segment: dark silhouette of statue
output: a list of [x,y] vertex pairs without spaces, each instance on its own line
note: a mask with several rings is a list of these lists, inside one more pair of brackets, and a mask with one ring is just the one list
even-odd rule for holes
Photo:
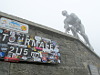
[[66,17],[64,21],[65,26],[64,24],[64,26],[66,34],[67,33],[71,30],[74,37],[79,39],[78,33],[83,37],[86,44],[87,45],[91,48],[92,48],[89,42],[87,35],[85,33],[85,29],[82,23],[81,24],[81,20],[73,13],[70,14],[70,15],[66,12],[68,11],[63,10],[65,11],[62,11],[62,15]]

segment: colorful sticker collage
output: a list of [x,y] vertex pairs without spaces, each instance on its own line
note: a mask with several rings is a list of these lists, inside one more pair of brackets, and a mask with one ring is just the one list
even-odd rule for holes
[[34,62],[49,63],[53,63],[55,64],[60,63],[60,56],[59,47],[56,42],[49,39],[37,36],[32,36],[25,34],[20,33],[12,31],[9,31],[5,29],[0,29],[0,59],[4,59],[5,61],[14,62],[25,61],[30,62]]

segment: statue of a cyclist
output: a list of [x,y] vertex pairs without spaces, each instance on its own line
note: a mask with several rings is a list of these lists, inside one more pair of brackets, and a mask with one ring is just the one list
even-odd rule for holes
[[78,33],[83,37],[86,44],[91,48],[92,48],[89,42],[87,35],[85,33],[85,29],[81,22],[81,20],[73,13],[70,14],[70,15],[66,12],[68,11],[63,10],[65,11],[62,11],[62,15],[66,17],[64,21],[65,26],[64,24],[64,26],[66,34],[67,33],[71,30],[74,37],[79,39]]

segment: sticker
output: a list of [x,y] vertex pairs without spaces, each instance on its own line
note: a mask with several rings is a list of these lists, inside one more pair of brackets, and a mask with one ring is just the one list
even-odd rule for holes
[[21,25],[17,22],[13,20],[9,23],[11,23],[17,26],[19,26]]
[[28,30],[27,29],[27,27],[23,25],[22,27],[21,25],[21,29],[24,31]]
[[35,49],[42,51],[43,49],[39,47],[35,47]]
[[5,52],[0,52],[0,57],[4,57],[5,56]]
[[3,33],[3,31],[4,30],[0,29],[0,33]]
[[41,39],[41,37],[37,36],[35,36],[35,40],[40,41]]
[[0,43],[0,47],[8,47],[8,45],[6,44]]
[[27,60],[27,57],[26,56],[22,56],[23,61],[24,60]]
[[5,19],[1,19],[1,24],[7,24],[7,20]]
[[9,31],[8,30],[4,30],[5,33],[9,33]]
[[15,32],[11,31],[10,34],[11,36],[9,38],[9,42],[15,42],[16,37],[15,36]]
[[41,62],[41,58],[37,57],[34,57],[34,61],[36,61]]
[[50,60],[54,60],[55,59],[53,55],[52,55],[47,58]]
[[8,48],[1,48],[2,52],[6,52]]
[[47,62],[47,58],[46,57],[42,57],[42,62]]
[[29,45],[26,47],[31,48],[31,46]]
[[9,19],[2,17],[0,19],[1,20],[0,24],[0,28],[3,28],[15,31],[23,33],[28,33],[28,25],[24,24],[14,20]]
[[13,53],[12,56],[12,58],[18,58],[18,55],[15,53]]
[[15,37],[11,36],[10,38],[9,36],[9,41],[12,42],[16,41],[15,40]]
[[51,53],[51,51],[52,50],[48,49],[43,48],[43,52],[46,52]]

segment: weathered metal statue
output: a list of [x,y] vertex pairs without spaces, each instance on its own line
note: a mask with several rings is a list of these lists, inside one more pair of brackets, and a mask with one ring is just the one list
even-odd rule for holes
[[64,24],[64,26],[66,34],[67,33],[71,30],[74,37],[79,39],[78,33],[83,37],[86,44],[87,45],[91,48],[92,48],[89,42],[87,35],[85,33],[85,29],[81,22],[81,20],[73,13],[70,14],[70,15],[66,12],[68,11],[63,10],[65,11],[62,11],[62,15],[66,17],[64,21],[65,26]]

